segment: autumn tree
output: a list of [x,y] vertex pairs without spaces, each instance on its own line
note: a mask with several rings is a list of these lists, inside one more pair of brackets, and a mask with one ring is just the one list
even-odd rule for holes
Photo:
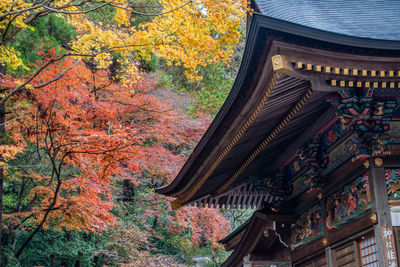
[[[170,89],[161,88],[155,91],[160,99],[169,106],[168,127],[164,128],[163,135],[147,143],[141,150],[143,157],[137,159],[139,171],[135,175],[138,184],[129,203],[123,206],[128,207],[127,215],[136,218],[136,224],[141,231],[145,232],[149,241],[148,245],[152,245],[154,250],[146,250],[156,254],[166,253],[175,254],[189,262],[191,255],[201,247],[209,247],[211,252],[220,249],[217,241],[223,238],[230,229],[229,221],[215,209],[191,207],[185,207],[177,211],[172,211],[169,207],[169,198],[155,193],[154,189],[162,184],[166,184],[172,181],[187,158],[190,152],[206,130],[210,122],[210,118],[205,114],[194,119],[183,111],[187,108],[184,103],[189,100],[187,96],[174,92]],[[159,122],[151,123],[157,130]],[[128,228],[119,230],[130,232]],[[148,258],[144,262],[151,262]]]
[[[175,123],[176,117],[166,113],[167,107],[160,101],[149,95],[147,90],[154,85],[141,75],[140,62],[146,61],[153,55],[163,58],[167,64],[182,66],[188,79],[194,81],[201,79],[200,68],[216,62],[228,63],[233,52],[232,47],[238,42],[238,29],[243,13],[244,2],[230,0],[218,1],[207,0],[197,1],[84,1],[40,1],[7,0],[0,3],[0,64],[1,70],[0,119],[1,145],[0,194],[0,211],[3,215],[3,186],[5,179],[19,188],[17,206],[5,207],[8,214],[6,218],[8,227],[15,228],[33,229],[30,235],[17,251],[17,257],[41,228],[53,228],[83,230],[103,229],[108,225],[114,225],[117,219],[109,212],[113,208],[111,182],[118,172],[118,179],[129,180],[138,185],[136,171],[147,171],[157,177],[167,177],[160,174],[160,169],[149,166],[158,162],[142,160],[148,155],[161,155],[169,145],[173,146],[179,143],[175,130],[182,126]],[[40,54],[37,62],[30,62],[21,51],[21,35],[37,30],[37,23],[45,20],[48,26],[50,19],[70,26],[73,32],[58,42],[54,42],[55,49],[50,53],[46,51]],[[36,167],[12,166],[22,160]],[[156,117],[159,121],[159,129],[151,123]],[[33,49],[40,51],[46,40]],[[0,240],[3,227],[0,214]],[[169,176],[175,171],[166,170]],[[148,166],[139,168],[138,163]]]
[[[110,212],[113,206],[110,184],[112,178],[116,173],[133,172],[138,168],[134,161],[139,155],[138,146],[142,142],[130,122],[121,120],[120,115],[135,109],[144,108],[152,100],[139,94],[134,97],[131,88],[108,84],[106,74],[97,73],[93,83],[88,81],[88,76],[94,75],[83,63],[77,64],[68,58],[62,64],[53,64],[41,72],[32,82],[33,86],[42,83],[66,67],[63,79],[35,90],[25,90],[13,96],[12,100],[14,112],[6,115],[9,138],[8,144],[4,145],[2,167],[12,173],[6,176],[6,181],[15,185],[14,188],[19,188],[17,207],[7,207],[6,221],[9,228],[17,228],[34,229],[31,234],[16,253],[17,258],[35,234],[43,227],[44,229],[55,228],[69,230],[83,230],[98,231],[116,223],[116,219]],[[30,162],[26,165],[13,165],[12,158]],[[43,58],[48,61],[55,57],[55,54]],[[10,84],[19,82],[10,78]],[[147,85],[142,80],[140,85]],[[7,81],[7,77],[2,81]],[[140,90],[139,85],[136,90]]]
[[[116,206],[112,195],[115,181],[127,181],[135,187],[147,188],[147,194],[135,196],[136,206],[143,211],[138,217],[142,217],[141,227],[123,223],[110,233],[118,237],[114,247],[124,239],[129,237],[134,246],[130,246],[129,260],[149,260],[146,248],[154,237],[162,242],[171,242],[159,236],[156,231],[164,231],[171,235],[182,236],[181,242],[190,242],[187,248],[203,245],[216,246],[216,241],[224,236],[229,228],[228,222],[214,209],[185,208],[175,213],[167,208],[167,199],[154,193],[154,188],[171,180],[176,174],[186,157],[182,153],[189,148],[181,145],[193,146],[207,127],[209,120],[188,120],[189,115],[182,115],[172,108],[173,103],[162,103],[161,98],[170,99],[165,92],[158,98],[154,82],[142,77],[133,88],[114,83],[110,85],[106,71],[93,72],[84,64],[76,64],[67,58],[62,66],[54,64],[37,76],[32,84],[41,83],[64,67],[70,68],[60,80],[36,90],[25,90],[14,97],[13,105],[18,114],[12,113],[7,116],[10,138],[9,142],[17,154],[8,156],[11,160],[3,162],[10,174],[6,176],[6,194],[19,196],[14,205],[6,205],[6,224],[9,232],[13,229],[34,229],[16,252],[17,258],[41,228],[99,232],[110,226],[116,226],[117,218],[110,210]],[[6,75],[4,86],[14,86],[18,81]],[[53,55],[45,56],[48,61]],[[88,79],[93,74],[96,78]]]

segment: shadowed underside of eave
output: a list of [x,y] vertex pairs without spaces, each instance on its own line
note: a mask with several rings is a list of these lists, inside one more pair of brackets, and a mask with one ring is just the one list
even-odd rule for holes
[[[369,61],[378,60],[380,67],[383,61],[379,58],[385,56],[389,67],[395,63],[390,63],[395,55],[400,55],[400,42],[379,42],[339,36],[334,35],[323,32],[318,36],[319,32],[311,29],[305,29],[300,35],[308,34],[319,37],[316,41],[304,36],[296,37],[292,34],[296,27],[303,30],[300,26],[256,16],[249,31],[249,37],[243,62],[233,89],[226,102],[200,143],[173,183],[156,191],[163,194],[179,197],[181,205],[208,196],[215,196],[233,188],[247,179],[252,175],[263,175],[272,174],[271,166],[277,166],[276,159],[280,157],[292,144],[296,140],[318,120],[327,120],[322,115],[331,107],[326,101],[326,97],[341,88],[321,88],[309,81],[320,78],[320,84],[327,84],[328,80],[320,72],[306,78],[301,71],[296,71],[298,75],[291,73],[277,75],[275,84],[271,59],[273,55],[281,52],[295,62],[305,54],[313,55],[313,50],[324,55],[323,47],[327,46],[326,54],[335,62],[339,62],[345,66],[347,58],[351,58],[352,66],[359,61],[365,66]],[[274,27],[281,27],[290,32],[287,45],[283,46],[285,33],[277,33],[275,28],[268,37],[268,30],[262,33],[268,22]],[[252,114],[260,100],[264,95],[269,96],[252,119]],[[272,136],[266,145],[254,156],[254,152],[271,134]],[[297,48],[291,51],[290,46],[297,46],[299,40],[301,49],[306,44],[313,48],[305,47],[303,52]],[[239,121],[244,123],[251,118],[248,128],[242,131]],[[238,172],[253,154],[252,161]],[[320,61],[322,56],[314,56],[314,62]],[[361,44],[361,48],[346,45],[348,44]],[[333,40],[332,48],[326,40]],[[388,43],[389,50],[381,49]],[[339,46],[342,37],[345,45]],[[277,37],[279,45],[273,45]],[[341,53],[336,53],[334,49],[338,49]],[[342,51],[351,51],[348,55]],[[309,94],[313,84],[313,92]],[[219,132],[213,132],[216,128]],[[336,54],[340,56],[335,59]]]
[[[229,177],[233,176],[238,169],[267,137],[270,133],[274,131],[287,115],[293,110],[295,105],[299,103],[306,93],[310,88],[310,84],[303,81],[302,86],[292,88],[291,93],[282,98],[271,96],[265,105],[257,118],[258,123],[252,124],[247,131],[219,165],[216,170],[197,192],[192,199],[198,198],[207,194],[213,194],[215,189],[221,187]],[[262,151],[258,155],[245,169],[232,185],[233,186],[239,183],[250,176],[255,176],[265,174],[263,170],[270,163],[284,151],[316,120],[329,108],[329,104],[325,102],[325,97],[330,93],[322,92],[315,92],[305,104]],[[287,90],[286,86],[290,87],[290,83],[282,87],[277,84],[276,92]],[[279,96],[278,92],[275,96]]]

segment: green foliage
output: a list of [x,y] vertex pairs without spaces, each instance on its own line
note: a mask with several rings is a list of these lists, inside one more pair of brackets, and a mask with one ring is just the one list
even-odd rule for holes
[[[149,181],[138,186],[134,186],[129,200],[116,200],[113,212],[119,219],[119,226],[97,234],[74,231],[40,231],[24,251],[19,261],[12,257],[33,229],[7,230],[3,238],[4,247],[1,253],[7,261],[8,266],[77,266],[113,266],[123,263],[133,263],[138,258],[149,255],[151,256],[168,255],[188,265],[203,263],[207,266],[217,266],[223,262],[229,254],[222,249],[204,245],[199,248],[192,245],[190,228],[175,234],[170,230],[174,215],[165,199],[155,200],[154,186],[160,184],[163,178],[159,176],[155,177],[148,172],[144,171],[137,174],[141,180]],[[163,61],[152,55],[150,61],[142,61],[142,68],[148,72],[157,72],[160,87],[173,88],[188,93],[192,98],[192,103],[187,112],[194,116],[201,112],[206,112],[214,116],[225,100],[233,83],[240,61],[241,49],[240,46],[231,65],[227,67],[221,63],[204,67],[200,73],[204,78],[201,82],[190,83],[184,75],[182,67],[166,67]],[[38,52],[61,47],[68,50],[68,42],[76,36],[74,28],[61,18],[53,15],[49,15],[36,20],[32,26],[35,30],[22,30],[16,37],[12,46],[22,53],[25,65],[40,59]],[[17,202],[23,184],[25,188],[23,194],[28,194],[32,186],[27,177],[23,178],[18,168],[8,168],[8,178],[4,184],[4,214],[10,213],[27,204],[28,200],[23,198],[22,204]],[[36,173],[50,176],[49,169],[44,168],[42,163],[50,159],[42,159],[31,144],[24,153],[10,163],[16,166],[27,166]],[[93,20],[114,25],[113,16],[116,11],[112,8],[106,8],[91,14]],[[189,145],[162,144],[176,155],[184,155],[190,152]],[[138,11],[157,12],[154,8],[145,7],[156,5],[157,1],[143,1],[135,7]],[[239,218],[224,214],[235,221],[234,228],[247,219],[248,213]],[[146,148],[158,143],[157,139],[148,138],[144,144]],[[71,177],[80,170],[69,168],[62,175]],[[139,24],[150,19],[150,17],[135,16],[135,23]],[[114,185],[119,191],[124,185],[124,181],[119,181]],[[157,211],[149,215],[145,213],[149,211]],[[118,72],[120,66],[116,66],[114,71]],[[121,58],[117,53],[114,58]],[[199,261],[195,260],[196,256],[200,257]],[[22,70],[19,75],[26,74]]]
[[90,233],[79,232],[55,231],[42,231],[37,234],[23,253],[19,262],[11,256],[14,249],[19,246],[22,241],[25,240],[30,231],[24,230],[14,231],[13,236],[9,236],[9,239],[15,239],[15,245],[11,242],[3,249],[3,257],[7,259],[7,266],[76,266],[78,263],[81,266],[102,266],[105,264],[113,264],[114,262],[111,258],[97,257],[96,252],[102,248],[107,243],[107,237]]
[[159,59],[152,53],[150,53],[150,60],[146,61],[147,60],[142,60],[141,62],[141,66],[142,70],[146,71],[147,72],[154,72],[158,69],[159,65]]
[[195,102],[189,111],[192,115],[199,111],[208,111],[211,115],[215,115],[220,108],[224,102],[232,86],[234,80],[227,72],[225,68],[222,63],[209,66],[203,69],[203,79],[197,89],[194,93],[194,98]]
[[[37,54],[42,51],[48,51],[52,48],[68,47],[69,41],[73,39],[76,35],[74,28],[63,19],[52,14],[37,19],[31,25],[34,29],[33,31],[29,29],[25,29],[19,32],[14,39],[12,46],[21,53],[22,59],[25,64],[29,64],[41,59],[40,55]],[[21,70],[21,74],[25,74]]]
[[251,209],[227,209],[225,210],[221,210],[221,212],[224,216],[224,217],[228,218],[231,223],[232,228],[230,229],[234,230],[244,223],[245,221],[251,217],[255,210]]
[[170,74],[165,73],[161,73],[160,76],[160,78],[159,85],[166,88],[170,88],[175,87],[174,80],[174,76]]
[[163,61],[158,62],[162,71],[160,75],[160,85],[169,88],[173,87],[180,91],[186,92],[191,96],[192,100],[187,112],[194,117],[197,117],[197,114],[205,112],[214,117],[223,104],[231,89],[241,62],[242,53],[244,48],[244,27],[241,31],[242,33],[242,37],[240,42],[236,49],[229,68],[221,62],[201,68],[200,75],[204,78],[200,81],[191,83],[184,75],[184,69],[179,66],[166,66]]
[[[113,27],[116,27],[117,23],[115,19],[116,9],[113,7],[109,6],[105,6],[95,11],[97,12],[90,12],[85,15],[92,21],[106,25],[113,25]],[[93,8],[102,4],[100,3],[92,3],[88,5],[91,5]]]

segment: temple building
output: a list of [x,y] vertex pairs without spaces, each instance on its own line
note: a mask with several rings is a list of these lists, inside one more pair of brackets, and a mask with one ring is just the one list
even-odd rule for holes
[[175,209],[185,205],[207,206],[226,209],[245,208],[256,210],[250,219],[220,242],[232,253],[223,266],[296,267],[378,266],[391,267],[399,266],[400,248],[400,1],[373,1],[253,0],[251,6],[255,12],[249,15],[245,50],[240,69],[229,96],[214,120],[173,182],[156,191],[176,198],[170,205]]

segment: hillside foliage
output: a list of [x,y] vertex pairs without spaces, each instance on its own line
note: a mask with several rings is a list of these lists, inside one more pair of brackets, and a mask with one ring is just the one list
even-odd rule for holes
[[214,209],[187,207],[173,212],[169,206],[170,199],[155,193],[155,188],[171,182],[210,123],[210,119],[222,104],[229,90],[240,61],[242,26],[246,2],[230,0],[215,1],[211,0],[192,1],[170,0],[149,1],[135,0],[100,1],[39,0],[35,1],[8,0],[0,2],[0,173],[1,215],[0,220],[1,266],[101,266],[106,265],[145,266],[184,266],[194,264],[193,256],[211,255],[210,265],[216,265],[226,256],[217,242],[225,236],[231,228],[231,219]]

